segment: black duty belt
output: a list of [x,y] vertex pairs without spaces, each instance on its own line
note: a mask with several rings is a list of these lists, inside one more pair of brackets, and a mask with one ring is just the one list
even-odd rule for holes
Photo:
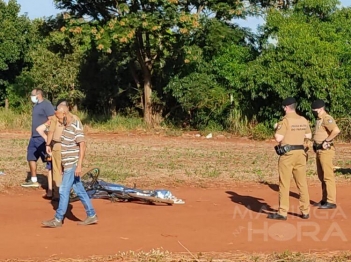
[[282,146],[278,145],[274,147],[275,150],[277,154],[281,156],[293,150],[304,150],[304,146],[302,145],[290,145],[289,144]]
[[[319,150],[325,150],[323,147],[323,143],[320,144],[314,143],[313,146],[314,151]],[[334,145],[333,142],[330,142],[329,145],[332,146]]]
[[304,150],[304,145],[290,145],[290,150]]

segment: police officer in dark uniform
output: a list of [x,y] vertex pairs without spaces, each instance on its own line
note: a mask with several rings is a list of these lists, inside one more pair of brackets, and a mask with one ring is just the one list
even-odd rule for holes
[[276,125],[275,140],[280,144],[275,147],[278,155],[280,155],[278,163],[279,179],[279,209],[277,213],[270,213],[267,218],[281,220],[286,220],[289,207],[289,195],[291,178],[292,174],[300,194],[299,202],[299,206],[301,213],[301,218],[305,219],[309,219],[310,202],[306,174],[306,168],[307,154],[305,151],[304,143],[306,138],[310,140],[312,136],[310,127],[308,121],[303,117],[297,114],[295,110],[297,105],[296,100],[292,97],[288,97],[282,102],[282,106],[285,112],[285,117]]

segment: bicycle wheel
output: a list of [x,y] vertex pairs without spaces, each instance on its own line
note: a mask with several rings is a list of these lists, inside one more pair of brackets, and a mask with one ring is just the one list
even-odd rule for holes
[[[87,191],[94,188],[94,186],[96,183],[100,172],[99,168],[93,168],[84,174],[80,179],[82,183],[85,190]],[[71,203],[79,200],[79,198],[73,190],[72,187],[70,191],[69,202]]]
[[83,184],[83,185],[86,191],[87,190],[92,189],[93,187],[96,183],[100,173],[100,169],[98,168],[93,168],[84,174],[80,179]]
[[170,199],[164,199],[156,197],[141,195],[137,193],[129,193],[130,196],[134,198],[145,202],[154,203],[163,203],[169,205],[175,204],[174,203],[174,201]]

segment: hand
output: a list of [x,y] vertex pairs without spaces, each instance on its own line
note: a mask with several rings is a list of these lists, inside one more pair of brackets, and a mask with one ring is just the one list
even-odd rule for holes
[[46,150],[47,154],[51,155],[52,153],[51,147],[50,146],[46,146]]
[[75,176],[78,177],[79,176],[80,177],[82,173],[82,169],[81,165],[77,165],[77,167],[75,171]]
[[324,141],[323,141],[322,145],[323,149],[327,149],[330,148],[330,142]]

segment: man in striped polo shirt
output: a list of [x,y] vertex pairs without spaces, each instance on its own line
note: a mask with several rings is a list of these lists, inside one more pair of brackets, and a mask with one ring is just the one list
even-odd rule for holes
[[80,179],[82,172],[82,163],[84,158],[86,145],[85,144],[85,138],[82,123],[69,112],[69,108],[65,105],[59,105],[55,114],[55,115],[60,123],[65,125],[61,137],[61,160],[64,173],[61,185],[59,189],[60,198],[59,205],[54,218],[51,220],[42,222],[43,225],[47,227],[58,227],[62,226],[62,221],[67,210],[69,199],[70,191],[72,187],[75,192],[78,196],[83,204],[87,214],[87,218],[83,221],[78,223],[80,225],[88,225],[97,223],[98,219],[90,199],[87,194]]

